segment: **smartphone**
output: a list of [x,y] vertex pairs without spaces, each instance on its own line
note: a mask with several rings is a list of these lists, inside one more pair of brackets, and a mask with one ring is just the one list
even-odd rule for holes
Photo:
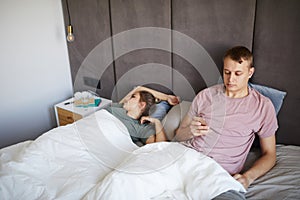
[[207,123],[204,119],[203,114],[200,113],[197,117],[202,125],[207,126]]

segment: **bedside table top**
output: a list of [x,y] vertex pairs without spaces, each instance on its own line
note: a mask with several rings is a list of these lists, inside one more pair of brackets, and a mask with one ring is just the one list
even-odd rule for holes
[[[111,100],[101,97],[101,101],[99,105],[100,106],[94,107],[78,107],[74,105],[74,98],[71,98],[64,101],[55,105],[55,106],[69,111],[74,113],[82,115],[83,117],[88,115],[96,111],[106,107],[110,105],[112,102]],[[65,104],[68,103],[70,104]]]

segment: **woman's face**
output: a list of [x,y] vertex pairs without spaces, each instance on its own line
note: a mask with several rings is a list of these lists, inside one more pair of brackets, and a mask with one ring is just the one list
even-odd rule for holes
[[125,101],[123,108],[128,111],[132,111],[137,110],[135,111],[140,111],[142,107],[140,100],[140,94],[138,93],[134,93],[126,103]]

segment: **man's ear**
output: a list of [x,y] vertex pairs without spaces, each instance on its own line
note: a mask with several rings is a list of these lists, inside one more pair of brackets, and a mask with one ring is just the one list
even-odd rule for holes
[[255,69],[256,68],[252,67],[249,69],[249,78],[251,78],[254,73]]

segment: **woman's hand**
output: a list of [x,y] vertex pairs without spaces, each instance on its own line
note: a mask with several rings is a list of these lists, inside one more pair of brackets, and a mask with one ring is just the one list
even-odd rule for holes
[[175,105],[179,104],[180,102],[180,98],[177,96],[172,95],[168,95],[167,98],[167,100],[169,104],[174,106]]
[[146,142],[147,144],[150,143],[156,142],[167,141],[168,139],[166,135],[162,124],[160,120],[158,119],[147,116],[143,116],[142,118],[141,116],[141,123],[149,122],[155,125],[155,135],[150,136],[147,140]]
[[198,117],[194,116],[190,124],[190,130],[194,137],[195,136],[199,136],[206,135],[208,132],[209,128],[206,123],[204,119],[200,117]]
[[149,116],[142,116],[140,120],[141,124],[143,124],[147,122],[149,122],[155,124],[160,123],[159,119],[153,118]]

